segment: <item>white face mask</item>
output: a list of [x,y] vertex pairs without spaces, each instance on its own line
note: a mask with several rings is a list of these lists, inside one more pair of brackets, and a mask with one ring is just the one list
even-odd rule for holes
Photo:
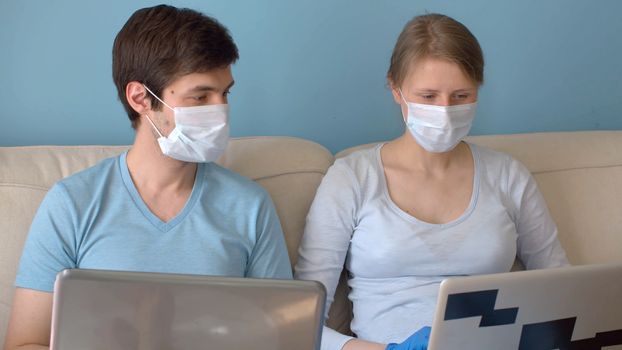
[[469,133],[475,114],[477,103],[466,104],[450,106],[442,106],[419,104],[406,101],[402,93],[401,89],[397,89],[406,104],[408,112],[408,116],[404,118],[408,129],[419,145],[429,152],[438,153],[447,152],[455,148],[462,139]]
[[191,107],[171,107],[154,94],[147,87],[143,85],[148,92],[170,109],[174,111],[175,127],[167,137],[163,136],[154,124],[150,117],[146,115],[148,120],[159,135],[158,141],[161,151],[165,155],[178,160],[198,163],[216,161],[225,150],[229,139],[229,133],[228,116],[229,108],[227,104],[210,105]]

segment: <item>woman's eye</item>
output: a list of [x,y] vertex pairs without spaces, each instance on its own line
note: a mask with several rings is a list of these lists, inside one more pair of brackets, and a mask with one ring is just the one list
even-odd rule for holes
[[223,94],[224,97],[227,97],[231,92],[227,90],[227,92],[226,90]]
[[434,95],[421,95],[422,98],[426,100],[430,100],[434,98]]
[[470,96],[467,94],[460,94],[455,96],[457,97],[455,98],[463,100],[464,99],[468,98]]

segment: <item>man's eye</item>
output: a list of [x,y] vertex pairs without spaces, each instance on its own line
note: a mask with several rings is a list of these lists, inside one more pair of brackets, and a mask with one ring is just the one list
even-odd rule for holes
[[200,102],[205,100],[207,96],[206,95],[203,95],[199,96],[192,96],[191,98],[196,101]]
[[430,100],[434,98],[434,95],[429,94],[427,95],[421,95],[422,98],[426,100]]
[[469,97],[469,94],[459,94],[455,96],[457,97],[455,98],[460,99],[465,99]]

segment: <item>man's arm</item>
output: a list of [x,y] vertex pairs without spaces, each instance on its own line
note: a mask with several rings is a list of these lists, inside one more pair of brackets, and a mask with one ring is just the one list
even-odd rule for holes
[[4,350],[8,350],[49,349],[49,345],[51,328],[51,321],[53,298],[53,294],[29,289],[20,288],[16,288],[13,301],[11,314],[4,346]]
[[261,278],[292,279],[292,271],[287,248],[280,222],[273,204],[267,192],[264,192],[264,196],[258,213],[256,231],[256,241],[244,277]]

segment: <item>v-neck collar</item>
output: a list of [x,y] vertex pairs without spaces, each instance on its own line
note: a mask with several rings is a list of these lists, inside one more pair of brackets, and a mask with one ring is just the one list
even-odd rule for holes
[[206,163],[198,163],[192,191],[182,210],[173,218],[167,222],[162,221],[159,217],[152,213],[141,197],[131,178],[127,164],[127,152],[125,152],[119,156],[119,165],[121,172],[122,179],[127,190],[133,201],[137,207],[148,220],[157,228],[163,232],[168,232],[181,222],[191,211],[200,196],[203,189],[204,180],[204,176],[206,169]]
[[389,193],[388,187],[381,155],[381,149],[386,143],[378,144],[374,150],[374,155],[378,170],[378,177],[383,195],[390,208],[399,215],[406,220],[413,223],[430,227],[449,228],[457,225],[466,220],[474,211],[478,202],[480,186],[480,176],[481,168],[479,151],[476,145],[466,142],[473,159],[474,173],[472,183],[472,192],[469,204],[465,211],[457,218],[445,223],[431,223],[420,219],[410,214],[403,210],[394,202]]

